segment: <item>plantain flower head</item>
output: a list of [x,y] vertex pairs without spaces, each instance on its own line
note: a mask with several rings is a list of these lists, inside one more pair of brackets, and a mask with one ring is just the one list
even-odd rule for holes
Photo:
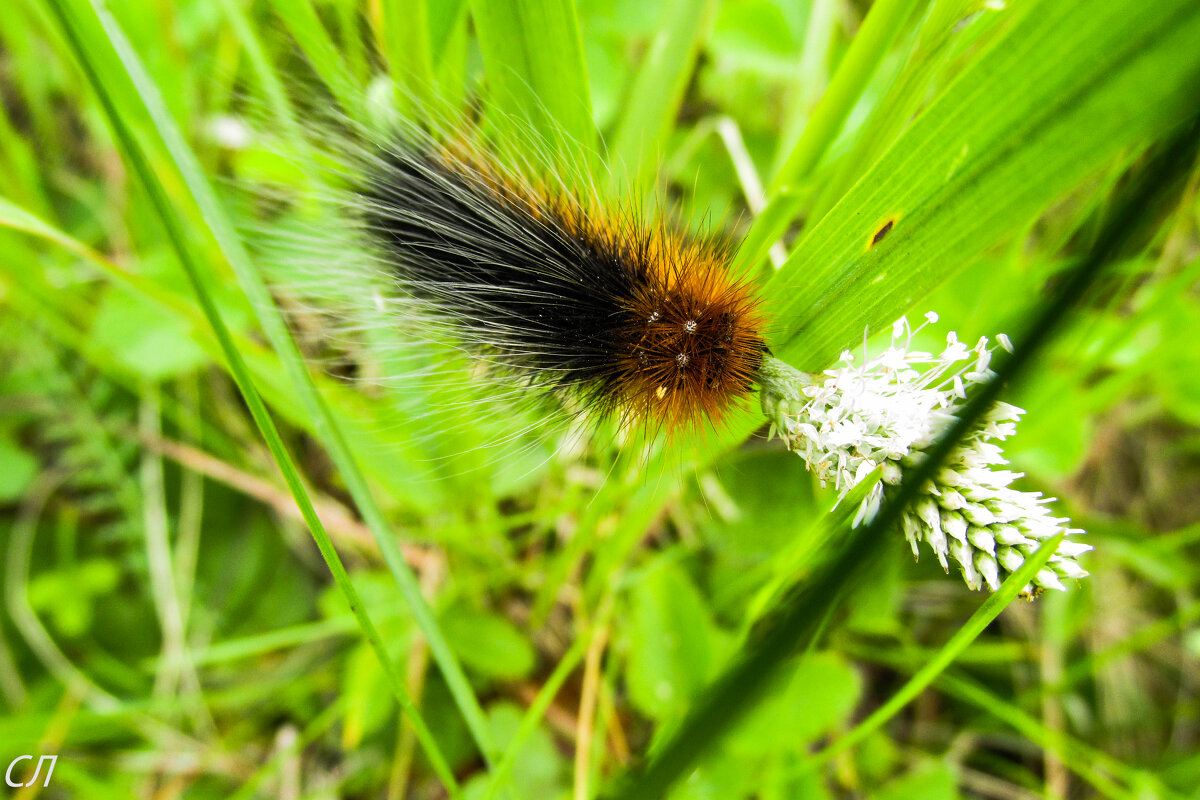
[[[838,366],[819,375],[802,374],[776,361],[764,370],[762,401],[774,435],[780,435],[790,449],[799,454],[823,485],[832,485],[842,497],[878,469],[881,476],[857,511],[854,526],[871,520],[908,471],[920,463],[931,446],[952,423],[965,404],[971,388],[994,376],[989,367],[993,349],[986,337],[969,348],[950,331],[943,352],[935,354],[910,349],[915,332],[905,318],[893,325],[891,345],[877,357],[858,360],[849,350],[842,354]],[[1063,579],[1081,579],[1088,574],[1075,559],[1093,547],[1068,537],[1084,532],[1070,527],[1067,519],[1054,516],[1048,507],[1052,499],[1011,486],[1022,474],[1007,469],[1000,443],[1014,434],[1023,409],[997,402],[952,452],[935,475],[903,513],[899,525],[917,558],[924,542],[946,571],[954,563],[971,589],[998,589],[1002,581],[1047,539],[1065,531],[1068,535],[1022,593],[1032,597],[1047,589],[1064,589]],[[929,313],[920,329],[937,322],[937,314]],[[998,345],[1010,350],[1009,340],[1001,334]]]

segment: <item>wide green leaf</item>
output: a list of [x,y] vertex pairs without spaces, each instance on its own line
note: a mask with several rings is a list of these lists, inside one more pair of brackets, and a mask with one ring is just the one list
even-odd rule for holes
[[979,254],[1038,215],[1047,206],[1142,143],[1160,135],[1194,108],[1200,65],[1200,6],[1189,0],[1095,3],[1084,0],[1045,0],[1005,11],[1018,17],[927,108],[800,243],[766,289],[779,333],[771,345],[781,357],[803,368],[820,369],[847,346],[861,339],[864,328],[879,329],[971,262]]
[[629,664],[627,678],[632,702],[645,713],[657,719],[671,718],[685,709],[692,696],[708,682],[723,659],[723,642],[702,597],[679,564],[663,558],[652,565],[632,587],[627,640]]

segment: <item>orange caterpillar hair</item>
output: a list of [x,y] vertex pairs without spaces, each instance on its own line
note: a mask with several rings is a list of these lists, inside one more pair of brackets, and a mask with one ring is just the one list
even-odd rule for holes
[[614,213],[567,190],[549,189],[515,178],[474,156],[398,139],[368,158],[354,191],[357,218],[379,261],[388,265],[404,294],[417,300],[451,329],[467,348],[535,387],[577,398],[581,407],[598,415],[669,432],[698,428],[706,421],[717,425],[733,405],[750,393],[765,350],[759,302],[749,282],[733,278],[727,269],[732,249],[720,240],[695,238],[662,222],[647,224],[629,212]]

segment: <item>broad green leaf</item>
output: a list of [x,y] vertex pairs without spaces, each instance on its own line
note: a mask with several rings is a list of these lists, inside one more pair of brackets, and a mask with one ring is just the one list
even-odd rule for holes
[[721,5],[714,26],[709,49],[715,57],[727,59],[735,64],[768,74],[772,73],[785,75],[795,71],[795,60],[800,52],[800,43],[782,8],[768,0],[730,0]]
[[[803,368],[820,369],[845,347],[861,339],[864,328],[878,331],[1001,238],[1029,222],[1055,200],[1130,150],[1161,134],[1193,109],[1200,73],[1200,6],[1189,0],[1095,3],[1084,0],[1045,0],[1025,6],[1009,5],[1016,19],[919,117],[831,211],[803,239],[767,288],[772,313],[782,334],[771,344],[781,357]],[[893,225],[873,247],[872,242],[889,221]]]
[[944,761],[929,761],[920,764],[908,772],[883,786],[872,796],[878,800],[909,800],[914,797],[923,800],[955,800],[959,797],[957,772],[951,763]]
[[627,680],[631,701],[643,712],[658,719],[670,718],[684,710],[694,694],[708,683],[721,661],[724,649],[716,627],[702,597],[678,563],[665,557],[648,567],[631,589],[627,636],[628,658]]
[[366,644],[359,644],[346,659],[340,694],[345,704],[345,715],[343,720],[341,741],[344,748],[352,750],[360,746],[364,737],[376,731],[390,719],[392,710],[388,704],[378,702],[378,698],[388,691],[386,677],[374,652]]
[[110,593],[115,589],[120,578],[120,570],[115,563],[103,559],[93,558],[57,570],[41,573],[30,581],[28,593],[30,606],[49,617],[62,635],[68,637],[81,636],[91,628],[95,612],[96,599]]
[[702,761],[694,772],[688,778],[673,789],[669,796],[671,800],[726,800],[730,798],[743,798],[756,788],[761,789],[761,772],[748,770],[746,759],[733,757],[725,753],[718,753]]
[[[748,560],[762,560],[795,544],[806,528],[806,516],[814,510],[810,479],[804,461],[796,455],[780,450],[748,453],[727,470],[708,472],[698,476],[698,488],[704,502],[711,510],[713,517],[709,526],[710,546],[733,560],[735,566],[744,566]],[[786,503],[780,500],[780,486],[788,487]]]
[[899,613],[905,596],[906,588],[902,580],[905,569],[913,565],[911,552],[906,547],[894,547],[890,551],[886,560],[881,563],[874,579],[862,586],[848,602],[849,613],[844,623],[847,629],[860,634],[881,636],[896,635],[905,624]]
[[[564,760],[551,737],[544,728],[537,727],[525,741],[516,754],[510,776],[503,786],[495,788],[489,786],[487,776],[481,776],[464,786],[464,799],[479,800],[489,796],[516,798],[556,798],[563,790]],[[488,708],[488,722],[494,740],[501,748],[507,748],[514,739],[521,725],[523,710],[511,702],[503,702]]]
[[505,617],[457,604],[442,614],[439,620],[448,641],[464,664],[487,677],[503,680],[515,680],[529,675],[536,663],[536,653],[530,641]]
[[161,311],[150,303],[119,292],[111,291],[105,293],[92,323],[91,337],[94,344],[111,352],[119,363],[131,371],[148,379],[157,381],[182,375],[208,362],[208,357],[203,348],[193,341],[188,321]]
[[875,784],[883,783],[888,777],[894,775],[903,760],[898,744],[886,731],[879,731],[864,739],[855,750],[854,759],[855,768],[865,781]]
[[837,727],[855,708],[862,693],[862,680],[858,672],[839,655],[831,651],[821,651],[802,656],[785,684],[770,693],[767,699],[750,713],[731,736],[727,745],[730,750],[747,756],[779,750],[791,751],[813,741]]
[[[352,576],[352,581],[358,595],[366,609],[371,612],[373,617],[398,619],[398,615],[406,615],[402,597],[394,583],[386,573],[378,571],[359,570]],[[345,597],[334,587],[329,587],[318,599],[318,608],[325,619],[336,619],[349,615],[352,611],[347,605]]]
[[[864,479],[840,500],[833,498],[817,507],[820,511],[807,516],[805,526],[784,546],[778,549],[772,558],[753,570],[747,582],[756,589],[746,612],[741,627],[742,639],[767,614],[787,600],[788,594],[818,568],[826,554],[836,550],[837,537],[844,537],[862,503],[880,478],[877,471]],[[786,479],[782,482],[772,481],[776,491],[788,491]],[[828,507],[836,501],[836,507]]]
[[37,476],[39,467],[37,459],[20,447],[6,435],[0,435],[0,503],[13,501],[19,498]]
[[[452,695],[438,672],[432,670],[427,673],[421,700],[421,710],[449,764],[458,768],[478,760],[478,748],[470,731],[457,708]],[[426,761],[423,752],[417,761]]]

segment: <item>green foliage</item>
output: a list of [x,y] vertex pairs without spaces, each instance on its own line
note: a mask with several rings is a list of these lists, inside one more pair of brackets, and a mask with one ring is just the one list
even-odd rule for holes
[[908,772],[883,786],[876,796],[884,800],[904,800],[908,798],[927,798],[931,800],[954,800],[961,796],[957,789],[958,778],[952,765],[944,762],[926,762],[918,765]]
[[[1101,13],[1089,2],[1064,2],[1025,7],[890,147],[804,239],[772,281],[778,318],[787,320],[787,332],[778,344],[782,356],[814,368],[834,357],[864,326],[875,330],[895,318],[894,308],[906,308],[970,262],[970,258],[1029,221],[1056,198],[1142,142],[1150,141],[1191,112],[1197,64],[1178,57],[1200,38],[1200,16],[1192,3],[1156,3],[1152,14],[1136,4],[1107,3]],[[895,223],[877,246],[870,246],[888,220]],[[1140,97],[1145,105],[1122,105],[1121,97]]]
[[33,482],[38,470],[38,464],[36,459],[10,439],[6,437],[0,439],[0,500],[10,502],[20,498]]
[[671,719],[680,716],[696,693],[714,678],[727,650],[727,639],[714,623],[703,599],[680,566],[666,555],[646,566],[644,572],[635,579],[630,591],[629,628],[627,634],[628,666],[626,676],[631,702],[642,712],[655,719]]
[[[516,751],[510,778],[498,788],[491,787],[485,775],[481,776],[465,787],[464,796],[470,798],[484,798],[493,790],[515,796],[558,797],[565,786],[563,762],[549,733],[539,727]],[[494,705],[489,711],[488,721],[494,740],[502,747],[508,748],[513,744],[524,715],[523,709],[513,703],[501,702]]]
[[[920,343],[935,352],[948,328],[966,340],[1019,328],[1102,231],[1129,174],[1193,111],[1200,71],[1200,8],[1192,1],[978,0],[575,0],[180,0],[21,0],[0,4],[0,575],[0,737],[10,755],[60,753],[49,796],[589,798],[621,791],[623,777],[689,734],[709,748],[670,791],[670,798],[948,798],[979,795],[1188,797],[1197,783],[1195,716],[1200,388],[1193,343],[1200,326],[1200,172],[1182,174],[1134,240],[1007,399],[1029,410],[1007,452],[1029,487],[1056,494],[1095,547],[1088,579],[1064,596],[1013,604],[1021,579],[982,599],[893,539],[855,593],[804,594],[826,576],[860,495],[836,508],[796,457],[750,436],[762,418],[748,407],[723,432],[636,455],[610,430],[580,442],[544,435],[544,419],[471,386],[388,382],[397,358],[465,373],[472,368],[448,348],[417,346],[340,274],[325,274],[316,312],[298,289],[312,261],[345,245],[317,202],[308,119],[452,118],[469,108],[494,129],[531,124],[601,185],[626,186],[647,207],[660,198],[683,223],[745,237],[737,262],[763,282],[774,354],[814,371],[902,315],[937,309],[944,322]],[[820,609],[774,681],[761,674],[732,689],[744,718],[719,731],[688,728],[687,713],[799,601]]]
[[[807,745],[832,732],[853,712],[860,700],[862,681],[855,669],[836,653],[827,651],[810,653],[799,659],[785,683],[747,717],[730,738],[728,749],[748,760],[793,752],[798,744]],[[780,736],[780,731],[787,731],[787,736]]]
[[536,653],[533,647],[516,627],[501,616],[462,606],[454,606],[442,614],[439,621],[451,646],[455,649],[463,663],[484,677],[505,681],[513,681],[526,677],[535,666]]

